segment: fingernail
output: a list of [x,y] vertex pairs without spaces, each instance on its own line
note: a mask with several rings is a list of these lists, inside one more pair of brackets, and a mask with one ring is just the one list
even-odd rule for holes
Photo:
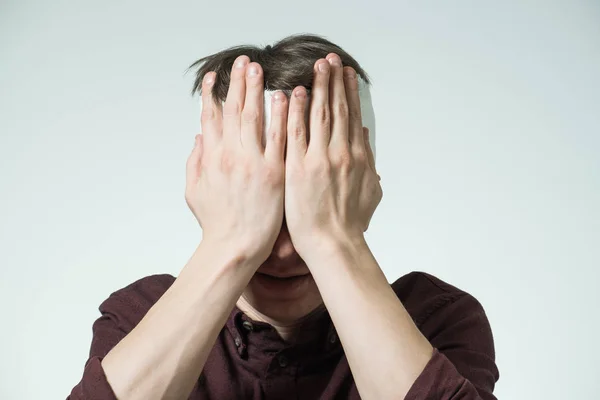
[[294,94],[296,98],[304,98],[306,95],[305,89],[301,88],[297,90],[296,90]]
[[279,91],[278,91],[274,93],[273,97],[273,101],[277,104],[278,104],[282,103],[284,95],[283,92]]
[[345,77],[349,79],[352,79],[356,77],[356,74],[354,70],[350,68],[346,68],[348,69],[345,69]]
[[239,68],[238,69],[242,68],[246,65],[247,61],[247,59],[245,58],[241,58],[237,60],[235,64],[235,68]]
[[248,70],[248,76],[256,76],[258,73],[258,67],[257,69],[256,65],[251,65]]
[[329,60],[329,62],[333,65],[337,67],[341,66],[341,62],[339,58],[337,57],[331,57]]
[[327,71],[327,67],[328,63],[324,62],[321,62],[318,66],[319,71],[321,72],[325,72]]
[[207,84],[211,84],[213,81],[213,74],[211,73],[207,73],[204,77],[204,82]]

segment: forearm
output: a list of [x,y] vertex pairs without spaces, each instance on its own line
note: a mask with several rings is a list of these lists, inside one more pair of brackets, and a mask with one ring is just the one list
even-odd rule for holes
[[258,266],[251,266],[251,261],[237,255],[243,253],[203,242],[198,247],[173,284],[148,312],[136,327],[107,354],[101,363],[107,379],[117,397],[122,400],[139,399],[186,399],[198,378],[220,331],[240,295]]
[[394,292],[364,240],[346,240],[329,243],[325,240],[323,245],[311,255],[307,261],[334,324],[348,360],[357,387],[363,399],[403,399],[432,356],[433,348],[427,339],[423,336]]

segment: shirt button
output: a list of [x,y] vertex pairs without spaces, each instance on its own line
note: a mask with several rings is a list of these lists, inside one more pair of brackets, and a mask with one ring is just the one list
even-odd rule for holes
[[240,337],[236,337],[235,339],[235,343],[236,347],[240,347],[242,343],[242,341]]
[[288,360],[286,356],[284,355],[280,355],[278,358],[278,360],[280,367],[285,368],[288,364]]
[[334,344],[337,340],[337,336],[335,332],[331,333],[331,334],[329,339],[330,343]]
[[249,331],[252,331],[253,329],[253,324],[249,321],[244,321],[242,324],[245,329]]

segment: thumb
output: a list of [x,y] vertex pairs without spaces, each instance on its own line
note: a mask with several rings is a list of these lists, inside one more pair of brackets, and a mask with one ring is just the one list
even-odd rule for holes
[[195,139],[194,146],[192,151],[188,158],[186,165],[186,178],[187,182],[193,181],[199,177],[203,146],[203,138],[202,134],[196,134]]
[[363,127],[363,131],[365,146],[367,153],[368,162],[370,166],[373,171],[376,171],[375,165],[374,154],[370,143],[369,136],[370,133],[368,128],[367,127]]

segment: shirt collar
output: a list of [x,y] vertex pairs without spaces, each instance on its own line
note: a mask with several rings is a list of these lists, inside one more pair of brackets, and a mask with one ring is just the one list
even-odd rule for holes
[[266,352],[278,351],[287,348],[293,353],[297,353],[299,358],[320,356],[326,356],[341,349],[341,345],[331,318],[324,304],[321,304],[318,308],[312,311],[310,317],[301,322],[298,328],[300,330],[296,341],[292,344],[286,343],[272,325],[266,322],[253,320],[235,305],[226,322],[226,327],[238,351],[238,355],[244,358],[260,356]]

